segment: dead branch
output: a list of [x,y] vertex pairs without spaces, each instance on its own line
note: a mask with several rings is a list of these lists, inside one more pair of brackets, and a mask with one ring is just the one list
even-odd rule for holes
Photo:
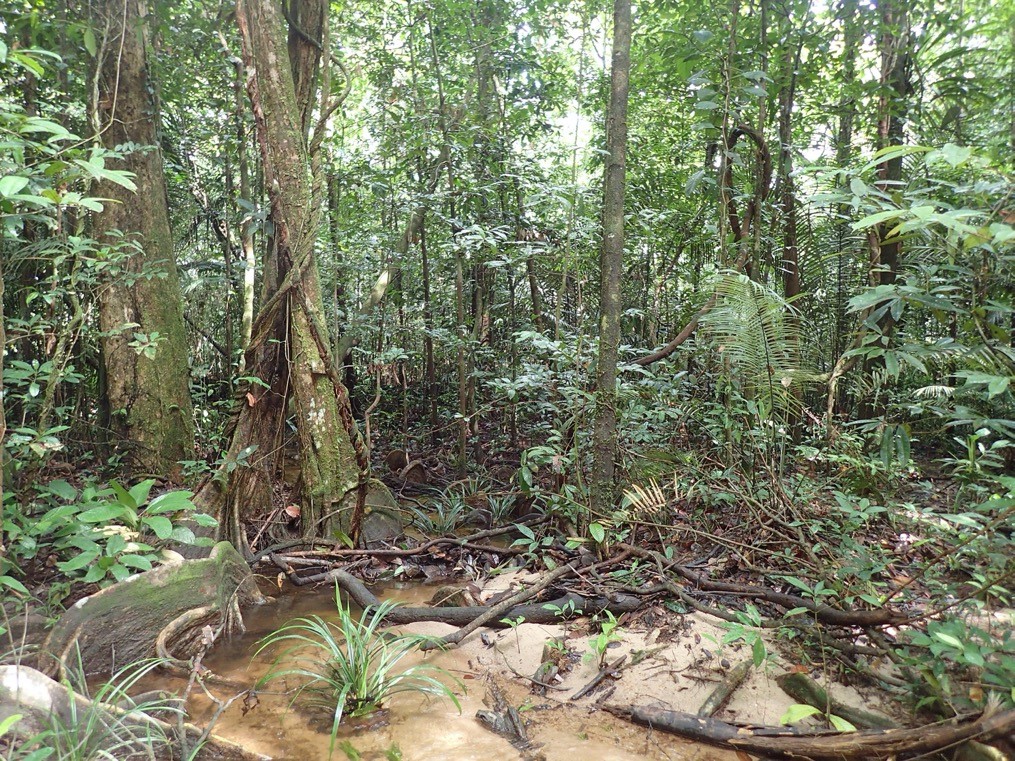
[[1011,733],[1015,728],[1015,709],[971,719],[952,720],[923,727],[852,732],[809,731],[792,728],[735,724],[685,713],[644,706],[605,705],[604,709],[614,715],[636,723],[721,747],[777,758],[805,758],[834,761],[888,759],[903,754],[930,754],[973,739],[987,741]]
[[589,682],[570,697],[570,701],[576,701],[580,699],[591,692],[608,677],[613,676],[618,676],[627,656],[625,655],[615,660],[612,664],[608,664],[602,667],[599,671]]
[[711,717],[720,711],[733,694],[737,690],[747,677],[753,665],[752,661],[748,660],[740,663],[730,670],[725,677],[706,699],[698,711],[698,717]]

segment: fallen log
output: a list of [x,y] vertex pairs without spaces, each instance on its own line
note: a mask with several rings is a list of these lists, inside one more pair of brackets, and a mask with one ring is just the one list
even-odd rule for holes
[[542,577],[539,581],[530,587],[524,588],[510,597],[495,605],[485,606],[483,612],[474,618],[458,630],[432,642],[424,643],[420,649],[427,650],[451,646],[456,646],[470,633],[494,620],[498,620],[508,617],[518,619],[510,614],[515,607],[532,599],[559,579],[575,573],[575,565],[568,564],[560,567]]
[[934,753],[973,739],[985,742],[1015,732],[1015,709],[978,717],[952,720],[921,727],[851,732],[811,731],[792,728],[735,724],[675,711],[645,706],[623,705],[606,705],[603,709],[614,715],[642,725],[720,747],[776,758],[806,758],[815,761],[843,761],[893,758],[900,755],[914,755]]
[[776,677],[776,682],[784,692],[798,702],[815,707],[823,712],[833,714],[844,719],[860,729],[889,729],[899,726],[888,717],[848,706],[833,698],[814,680],[802,673],[785,673]]
[[[620,594],[608,596],[585,597],[572,592],[553,600],[537,603],[516,605],[499,618],[486,622],[489,628],[503,628],[508,626],[502,619],[516,620],[520,616],[524,617],[526,623],[549,624],[559,623],[561,619],[556,611],[572,605],[574,610],[582,610],[588,615],[607,610],[617,616],[638,609],[641,604],[641,599],[632,595]],[[463,627],[491,609],[486,606],[448,607],[405,607],[399,606],[392,609],[384,619],[391,624],[407,624],[422,621],[434,621]],[[379,606],[381,601],[360,580],[339,568],[328,574],[352,599],[355,603],[364,609]]]

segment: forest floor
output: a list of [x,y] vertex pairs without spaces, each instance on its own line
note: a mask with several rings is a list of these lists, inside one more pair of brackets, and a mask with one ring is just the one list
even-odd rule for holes
[[[494,632],[475,631],[454,648],[424,656],[460,681],[461,713],[451,703],[406,695],[397,697],[380,717],[353,723],[339,737],[347,756],[382,760],[396,746],[404,759],[447,759],[453,761],[515,757],[563,761],[578,757],[637,761],[646,758],[674,761],[733,761],[737,754],[633,725],[599,710],[604,702],[663,706],[694,714],[739,663],[752,660],[751,648],[741,643],[721,644],[726,631],[721,621],[699,613],[680,615],[658,604],[621,617],[615,636],[601,653],[595,646],[596,634],[585,617],[554,624],[524,623]],[[290,705],[288,695],[259,692],[259,705],[248,713],[238,703],[216,719],[215,733],[254,751],[276,758],[319,757],[329,745],[329,731],[311,714]],[[294,615],[333,613],[333,593],[327,587],[315,592],[287,589],[274,605],[250,614],[245,636],[219,646],[206,663],[219,677],[248,683],[267,671],[271,656],[250,657],[257,639]],[[777,642],[771,641],[772,655],[758,668],[753,668],[716,716],[729,720],[774,726],[795,701],[780,689],[774,676],[795,667],[791,659],[775,653]],[[518,706],[528,742],[515,743],[488,730],[477,715],[490,708],[492,690],[501,694],[511,706]],[[517,570],[491,577],[478,593],[486,601],[538,581],[539,575]],[[544,688],[529,679],[540,667],[548,640],[563,642],[558,661],[562,672]],[[826,685],[834,698],[862,709],[884,704],[885,697],[870,691],[862,694],[844,684]],[[434,592],[434,585],[404,584],[381,595],[411,605],[423,604]],[[399,626],[400,631],[441,637],[458,628],[434,621]],[[210,718],[216,706],[196,695],[189,709],[197,723]],[[577,699],[573,697],[600,674],[600,653],[607,665],[620,664],[594,688]],[[162,679],[145,684],[146,689],[180,687]]]

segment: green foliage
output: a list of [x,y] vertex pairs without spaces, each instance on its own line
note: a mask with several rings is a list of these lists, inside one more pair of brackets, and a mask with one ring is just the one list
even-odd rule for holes
[[58,569],[68,577],[105,586],[140,571],[147,571],[161,561],[160,544],[173,542],[183,544],[211,544],[211,539],[196,537],[188,522],[205,527],[215,526],[214,519],[197,511],[188,491],[171,491],[149,498],[155,480],[149,479],[126,489],[114,480],[105,487],[86,485],[79,490],[63,479],[36,487],[36,496],[24,506],[18,505],[12,496],[4,501],[3,534],[8,553],[0,562],[0,571],[17,573],[29,562],[54,556]]
[[744,395],[757,400],[762,419],[767,420],[770,414],[784,413],[799,407],[799,394],[802,383],[813,379],[813,374],[804,369],[801,346],[806,342],[799,315],[794,313],[790,304],[769,288],[740,273],[726,273],[719,277],[715,286],[716,304],[702,320],[702,324],[723,358],[733,368]]
[[331,716],[332,753],[339,724],[344,716],[360,716],[379,710],[393,695],[405,692],[425,694],[448,698],[460,709],[458,699],[449,687],[433,675],[448,677],[445,671],[430,664],[420,664],[401,669],[399,664],[423,644],[436,642],[435,638],[422,635],[392,634],[381,630],[384,618],[397,604],[388,601],[356,618],[351,609],[341,598],[336,587],[337,622],[326,621],[317,616],[294,619],[260,641],[257,653],[283,646],[289,646],[274,658],[272,668],[260,681],[261,685],[281,678],[297,676],[302,682],[293,695],[293,701],[306,697],[312,704],[325,709]]
[[611,644],[622,640],[622,636],[618,630],[618,619],[609,611],[605,611],[598,618],[597,622],[600,630],[598,634],[589,640],[590,650],[588,656],[595,660],[601,669],[605,664],[607,652]]
[[469,506],[462,494],[448,493],[441,498],[433,501],[433,510],[427,510],[411,505],[407,507],[411,512],[413,525],[428,536],[442,536],[451,534],[464,523],[469,511]]
[[761,632],[762,619],[760,611],[752,604],[748,603],[742,611],[735,611],[736,622],[724,622],[723,627],[727,630],[720,643],[724,645],[740,641],[744,642],[751,648],[754,667],[759,669],[768,657],[768,651]]
[[925,680],[924,689],[931,693],[920,701],[921,705],[945,700],[953,710],[961,711],[982,709],[992,694],[1010,706],[1015,705],[1015,636],[1010,627],[1002,623],[998,629],[988,630],[949,616],[939,620],[929,621],[925,631],[914,629],[907,632],[903,640],[909,645],[902,650],[907,664]]
[[517,523],[513,525],[521,536],[515,539],[510,546],[515,547],[524,547],[526,550],[526,555],[534,559],[539,556],[540,550],[545,549],[553,545],[554,541],[554,537],[548,533],[538,537],[532,528],[523,524]]
[[[19,738],[7,751],[4,757],[7,761],[98,761],[128,758],[158,758],[170,751],[173,740],[162,731],[159,725],[143,721],[150,714],[179,714],[180,709],[173,701],[160,699],[139,703],[130,698],[130,692],[164,662],[154,659],[126,666],[96,688],[91,690],[80,666],[62,683],[68,697],[69,713],[66,717],[53,712],[49,717],[48,724],[40,733],[28,738]],[[0,727],[0,743],[4,742],[4,735],[13,736],[17,731],[16,722],[7,720]],[[118,713],[111,711],[108,706],[130,705],[130,712]],[[89,700],[87,707],[78,706],[75,695]]]
[[857,731],[857,727],[841,717],[831,713],[827,713],[813,706],[805,704],[792,704],[779,720],[780,724],[785,725],[795,724],[811,716],[824,716],[836,731],[843,732],[852,732]]
[[544,604],[543,608],[552,611],[554,615],[563,620],[568,620],[577,616],[581,616],[584,612],[580,609],[577,609],[574,600],[568,600],[562,607],[551,603]]

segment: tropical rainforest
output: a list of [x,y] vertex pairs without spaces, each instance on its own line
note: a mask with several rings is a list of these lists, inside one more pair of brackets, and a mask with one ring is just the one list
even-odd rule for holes
[[[257,691],[216,677],[201,661],[242,629],[245,609],[325,589],[331,616],[296,619],[260,641],[318,648],[317,660],[264,678],[304,678],[327,702],[326,751],[358,758],[349,717],[374,713],[401,689],[459,702],[461,681],[392,664],[494,630],[520,652],[523,626],[559,624],[588,646],[601,722],[643,724],[745,757],[998,759],[1013,752],[1015,721],[1015,5],[1009,0],[322,0],[0,0],[0,592],[0,750],[6,758],[252,758],[252,751],[212,733],[221,714],[257,711]],[[715,621],[716,690],[700,709],[609,701],[634,665],[609,658],[624,632],[685,619]],[[722,711],[749,671],[775,677],[793,698],[778,727]],[[528,757],[540,752],[525,736],[530,706],[492,684],[490,704],[476,715]],[[440,579],[476,594],[448,605],[406,607],[386,599],[386,584]],[[555,694],[571,640],[561,634],[524,686]],[[182,699],[147,710],[128,696],[154,679],[176,679]],[[509,569],[532,574],[492,603],[476,587]],[[887,719],[836,702],[838,687],[862,690]],[[188,699],[204,693],[220,707],[201,727]],[[440,637],[386,629],[441,621]],[[22,702],[30,683],[50,697],[41,709]]]

